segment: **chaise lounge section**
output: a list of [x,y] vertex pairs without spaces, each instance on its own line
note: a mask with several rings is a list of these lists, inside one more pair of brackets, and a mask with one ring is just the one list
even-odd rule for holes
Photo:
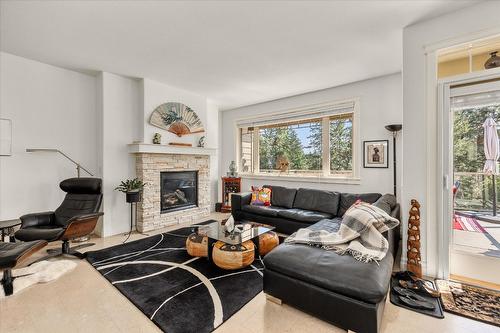
[[[264,292],[286,303],[334,324],[339,327],[359,333],[378,333],[394,261],[392,252],[388,252],[384,259],[379,262],[364,263],[356,260],[351,255],[338,255],[337,253],[306,245],[292,244],[281,244],[264,257]],[[309,227],[314,230],[337,230],[340,225],[340,220],[323,220]]]

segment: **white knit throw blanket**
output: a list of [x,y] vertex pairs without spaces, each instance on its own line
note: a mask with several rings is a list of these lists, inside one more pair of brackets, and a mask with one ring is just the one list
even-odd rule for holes
[[352,255],[356,260],[364,262],[379,261],[383,259],[388,251],[389,245],[388,240],[381,234],[399,225],[399,221],[391,216],[381,209],[370,204],[361,202],[350,207],[344,215],[338,232],[331,232],[324,230],[315,231],[305,228],[300,229],[285,240],[285,243],[294,244],[306,244],[321,247],[327,250],[332,250],[341,255],[348,254]]

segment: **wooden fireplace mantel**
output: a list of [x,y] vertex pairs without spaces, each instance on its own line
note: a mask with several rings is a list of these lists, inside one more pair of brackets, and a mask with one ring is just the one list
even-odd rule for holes
[[136,154],[141,153],[164,154],[174,154],[197,155],[206,155],[213,156],[217,153],[215,148],[189,147],[179,147],[167,145],[159,144],[137,143],[133,143],[128,145],[128,149],[130,153],[134,153]]

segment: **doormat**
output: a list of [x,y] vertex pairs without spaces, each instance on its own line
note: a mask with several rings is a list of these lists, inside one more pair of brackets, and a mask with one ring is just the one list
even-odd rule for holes
[[459,282],[446,280],[436,280],[437,287],[441,293],[441,297],[445,311],[500,327],[500,291],[477,287]]

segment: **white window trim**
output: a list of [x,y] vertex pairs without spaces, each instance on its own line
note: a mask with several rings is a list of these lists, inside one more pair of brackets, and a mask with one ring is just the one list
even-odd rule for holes
[[279,181],[299,182],[316,183],[346,184],[353,185],[357,185],[361,184],[361,179],[352,177],[321,176],[306,176],[290,175],[282,174],[284,175],[266,174],[251,174],[245,173],[243,174],[239,174],[240,177],[244,179],[274,180]]
[[[344,177],[330,173],[329,163],[324,163],[322,173],[317,176],[294,175],[284,174],[279,175],[275,174],[267,174],[258,172],[259,162],[259,155],[257,149],[253,149],[254,153],[252,165],[254,169],[251,173],[243,173],[239,172],[239,176],[248,179],[279,180],[319,183],[361,184],[360,171],[360,158],[361,146],[359,126],[360,120],[360,97],[355,97],[347,99],[327,102],[319,104],[307,105],[293,109],[281,110],[250,117],[234,119],[235,137],[235,151],[237,170],[241,170],[241,153],[240,148],[241,144],[240,129],[245,126],[241,124],[249,124],[253,122],[261,122],[265,120],[277,120],[277,116],[291,113],[304,114],[307,110],[316,109],[332,109],[328,116],[344,114],[345,105],[353,104],[352,111],[352,123],[353,121],[352,134],[353,142],[352,147],[353,151],[352,170],[352,176]],[[329,131],[322,138],[323,146],[329,147],[330,142]],[[330,159],[330,149],[323,149],[323,159]],[[254,136],[254,141],[258,140],[258,136]],[[327,117],[324,113],[322,118]],[[315,118],[313,113],[311,119]],[[254,171],[257,167],[257,172]]]

